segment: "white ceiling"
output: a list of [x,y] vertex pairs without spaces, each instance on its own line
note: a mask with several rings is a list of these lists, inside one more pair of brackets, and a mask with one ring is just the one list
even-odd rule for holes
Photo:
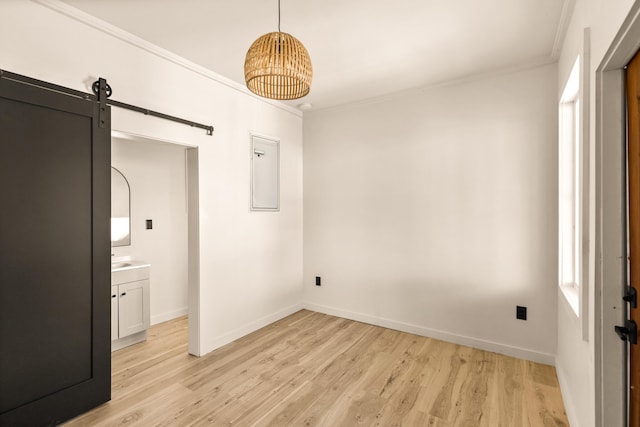
[[[291,33],[304,44],[311,56],[314,72],[311,92],[304,99],[288,102],[295,106],[307,102],[313,104],[313,110],[380,96],[403,90],[465,78],[476,74],[533,64],[553,61],[565,31],[567,11],[571,0],[282,0],[281,31]],[[68,4],[136,35],[237,82],[244,84],[243,69],[246,51],[254,40],[265,33],[277,30],[277,0],[63,0]]]

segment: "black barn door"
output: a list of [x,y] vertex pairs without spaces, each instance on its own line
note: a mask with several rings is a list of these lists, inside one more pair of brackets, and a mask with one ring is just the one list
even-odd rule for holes
[[58,424],[110,399],[110,133],[109,109],[103,112],[101,128],[98,119],[99,105],[96,101],[0,77],[0,426],[34,426]]

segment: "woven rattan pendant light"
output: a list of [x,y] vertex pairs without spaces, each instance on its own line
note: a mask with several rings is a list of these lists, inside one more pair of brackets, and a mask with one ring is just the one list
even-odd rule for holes
[[266,34],[257,39],[251,46],[246,55],[244,69],[246,85],[250,91],[262,97],[280,100],[291,100],[301,98],[309,93],[313,74],[310,57],[306,49],[299,40],[289,34],[280,31],[280,0],[278,0],[278,31]]

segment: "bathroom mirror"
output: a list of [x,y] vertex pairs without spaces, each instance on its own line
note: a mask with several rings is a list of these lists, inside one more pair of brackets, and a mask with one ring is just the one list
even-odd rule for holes
[[130,187],[126,177],[117,169],[111,166],[111,247],[123,246],[127,246],[131,244],[130,239]]

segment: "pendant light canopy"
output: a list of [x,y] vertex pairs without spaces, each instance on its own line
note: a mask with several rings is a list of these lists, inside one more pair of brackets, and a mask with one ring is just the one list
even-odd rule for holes
[[309,93],[313,74],[310,57],[306,49],[299,40],[287,33],[280,32],[280,1],[278,1],[278,31],[266,34],[257,39],[248,50],[245,60],[244,68],[246,85],[250,91],[262,97],[280,100],[291,100],[301,98]]

